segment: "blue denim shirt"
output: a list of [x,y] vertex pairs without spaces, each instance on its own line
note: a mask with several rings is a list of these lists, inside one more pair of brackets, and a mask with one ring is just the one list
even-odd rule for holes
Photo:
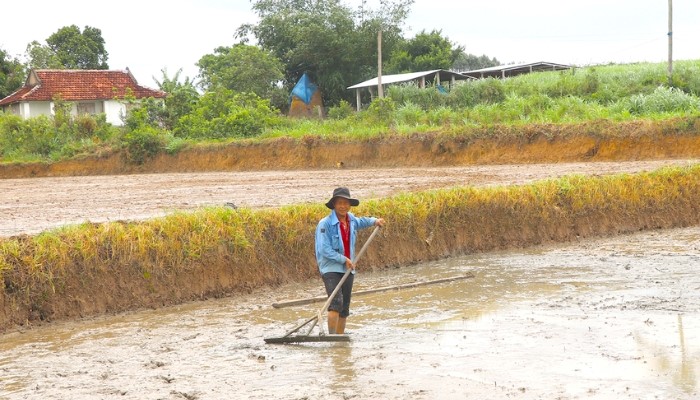
[[[330,214],[322,219],[317,225],[315,237],[315,251],[317,262],[321,275],[330,272],[345,273],[345,264],[344,247],[340,231],[340,223],[333,209]],[[355,246],[357,231],[363,229],[373,226],[378,218],[371,217],[355,217],[352,213],[348,213],[350,221],[350,251],[351,259],[355,259]]]

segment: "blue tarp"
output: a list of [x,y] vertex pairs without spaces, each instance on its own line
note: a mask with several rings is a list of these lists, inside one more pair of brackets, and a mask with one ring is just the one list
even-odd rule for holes
[[[300,79],[294,87],[291,94],[295,96],[301,100],[306,104],[310,104],[313,94],[317,91],[317,87],[308,77],[305,72]],[[290,100],[291,103],[291,97]]]

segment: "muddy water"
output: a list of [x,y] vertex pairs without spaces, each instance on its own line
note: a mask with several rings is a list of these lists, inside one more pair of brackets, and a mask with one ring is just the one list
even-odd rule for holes
[[280,335],[315,312],[319,304],[272,310],[273,301],[320,295],[320,281],[291,285],[250,295],[191,304],[178,307],[41,327],[0,337],[0,399],[481,399],[485,398],[550,399],[687,399],[700,398],[700,228],[685,228],[508,252],[472,255],[388,271],[360,271],[355,290],[475,273],[475,278],[450,283],[356,297],[348,327],[353,340],[349,343],[323,343],[288,345],[264,345],[263,337]]

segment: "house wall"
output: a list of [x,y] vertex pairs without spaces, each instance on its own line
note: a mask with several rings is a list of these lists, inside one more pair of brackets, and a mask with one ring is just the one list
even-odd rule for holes
[[121,117],[126,114],[126,105],[119,101],[110,100],[106,100],[103,105],[105,106],[103,111],[106,115],[106,121],[111,124],[117,126],[122,126],[123,124]]
[[[126,105],[120,101],[112,100],[96,101],[78,102],[82,105],[80,108],[78,103],[72,103],[70,113],[74,116],[78,114],[79,107],[84,113],[87,110],[94,110],[94,114],[99,114],[104,113],[106,116],[106,121],[115,126],[123,126],[122,116],[126,114]],[[32,101],[12,104],[8,107],[3,107],[4,110],[20,116],[24,119],[45,115],[50,116],[54,116],[54,103],[51,101]]]
[[22,114],[23,118],[27,118],[36,117],[43,115],[49,116],[53,115],[53,102],[46,101],[46,102],[33,101],[33,102],[22,103],[26,109],[26,113]]

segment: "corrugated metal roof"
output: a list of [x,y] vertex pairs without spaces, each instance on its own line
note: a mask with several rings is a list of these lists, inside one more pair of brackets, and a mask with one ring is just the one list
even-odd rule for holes
[[498,66],[462,72],[463,75],[479,78],[477,77],[497,76],[508,76],[537,71],[566,70],[572,67],[569,65],[547,62],[534,62],[532,63],[525,63],[505,65]]
[[[456,72],[438,69],[436,70],[424,71],[408,73],[387,75],[382,75],[382,85],[410,81],[435,74],[439,73],[441,81],[450,81],[454,76],[456,80],[472,79],[472,78]],[[378,78],[376,77],[371,79],[354,85],[347,88],[348,89],[354,89],[377,86],[378,84]]]

